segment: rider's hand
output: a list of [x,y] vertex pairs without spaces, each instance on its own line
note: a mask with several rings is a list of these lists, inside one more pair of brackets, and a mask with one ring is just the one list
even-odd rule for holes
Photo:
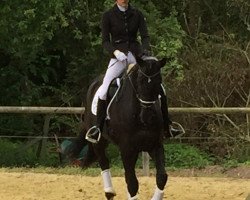
[[114,54],[117,59],[117,60],[122,61],[126,60],[127,58],[127,56],[122,52],[118,50],[116,50],[115,49]]

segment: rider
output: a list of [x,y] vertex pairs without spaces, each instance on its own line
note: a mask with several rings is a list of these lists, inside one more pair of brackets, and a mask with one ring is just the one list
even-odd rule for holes
[[[106,115],[106,103],[107,93],[109,85],[113,79],[117,77],[125,70],[127,65],[132,64],[136,64],[136,60],[135,58],[143,55],[148,56],[150,55],[150,41],[147,27],[145,19],[142,13],[137,9],[133,7],[129,4],[129,0],[115,0],[115,5],[110,9],[103,14],[101,27],[102,29],[102,41],[104,49],[107,50],[111,57],[106,73],[104,77],[103,82],[98,91],[99,96],[97,107],[97,118],[96,125],[90,129],[87,134],[87,139],[92,142],[96,142],[102,131]],[[175,136],[179,134],[179,130],[174,129],[170,126],[172,122],[169,118],[168,114],[167,99],[165,94],[163,90],[161,96],[162,111],[164,123],[165,136],[168,137]],[[137,34],[139,31],[141,38],[141,45],[137,40]]]

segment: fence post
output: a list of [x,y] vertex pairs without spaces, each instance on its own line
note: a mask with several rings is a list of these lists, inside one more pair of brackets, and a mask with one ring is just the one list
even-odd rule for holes
[[47,151],[46,153],[47,138],[49,131],[49,127],[51,116],[49,115],[45,115],[45,119],[43,127],[43,135],[42,135],[43,137],[41,141],[40,142],[37,153],[37,157],[41,158],[39,159],[44,159],[44,156],[45,158]]
[[142,156],[143,170],[143,176],[149,176],[149,156],[147,152],[142,152]]
[[[246,136],[249,141],[250,139],[250,115],[248,112],[246,115],[246,123],[247,121],[246,127],[247,125],[246,130],[247,128],[246,133],[247,135]],[[247,106],[250,107],[250,105]]]

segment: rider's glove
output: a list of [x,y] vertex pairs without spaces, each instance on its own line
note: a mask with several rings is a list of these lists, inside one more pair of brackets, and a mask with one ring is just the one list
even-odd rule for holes
[[127,58],[127,56],[122,52],[118,50],[116,50],[115,49],[114,54],[117,59],[117,60],[122,61],[126,60]]

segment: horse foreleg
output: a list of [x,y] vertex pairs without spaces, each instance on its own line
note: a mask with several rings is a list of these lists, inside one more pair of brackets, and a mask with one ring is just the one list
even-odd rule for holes
[[107,169],[101,172],[101,173],[103,180],[104,189],[105,195],[108,200],[112,200],[113,198],[116,194],[116,193],[113,187],[111,178],[111,174],[109,169]]
[[137,200],[137,194],[139,187],[139,186],[135,171],[135,166],[138,156],[138,152],[129,153],[122,152],[121,155],[125,171],[125,179],[127,184],[128,196],[128,200]]
[[116,197],[116,193],[114,189],[112,184],[111,175],[109,167],[109,161],[107,155],[106,157],[105,147],[101,145],[97,144],[99,145],[95,145],[94,147],[96,155],[97,155],[99,164],[102,170],[101,175],[102,175],[104,190],[106,198],[106,199],[111,200],[112,200],[115,195]]
[[151,157],[154,159],[156,168],[156,182],[157,188],[156,186],[155,192],[151,200],[162,200],[164,195],[164,191],[163,191],[168,179],[168,176],[165,169],[165,161],[164,150],[163,145],[159,145],[154,151],[150,152]]

